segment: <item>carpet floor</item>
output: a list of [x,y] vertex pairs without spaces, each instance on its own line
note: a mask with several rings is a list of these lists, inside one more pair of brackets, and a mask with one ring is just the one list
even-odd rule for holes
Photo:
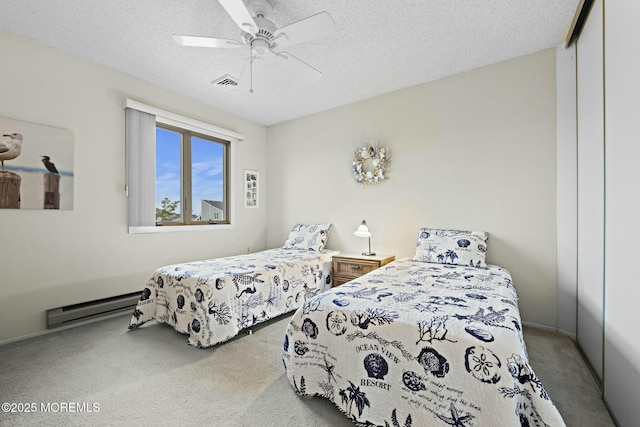
[[[288,383],[281,359],[283,334],[290,317],[286,315],[255,327],[252,334],[243,333],[232,340],[209,349],[195,349],[186,343],[186,336],[177,333],[167,326],[153,323],[133,331],[127,331],[129,313],[96,322],[9,344],[0,347],[0,403],[13,401],[15,412],[0,411],[0,426],[170,426],[275,426],[341,427],[353,425],[330,401],[320,398],[300,398]],[[594,381],[572,340],[563,335],[526,327],[524,333],[532,366],[558,408],[568,426],[595,427],[614,426]]]

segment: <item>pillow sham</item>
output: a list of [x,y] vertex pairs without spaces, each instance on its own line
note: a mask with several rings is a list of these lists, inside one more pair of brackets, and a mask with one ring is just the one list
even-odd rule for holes
[[331,225],[330,223],[326,223],[322,224],[296,224],[290,232],[283,246],[284,249],[296,249],[314,251],[319,251],[323,249],[326,243]]
[[483,231],[474,231],[452,230],[425,228],[419,229],[416,252],[412,260],[416,261],[447,264],[462,265],[476,267],[486,267],[486,257],[488,233]]

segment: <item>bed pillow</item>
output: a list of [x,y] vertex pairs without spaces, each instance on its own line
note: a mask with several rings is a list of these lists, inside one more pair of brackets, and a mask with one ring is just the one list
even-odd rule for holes
[[416,251],[413,260],[417,261],[446,264],[463,265],[477,267],[486,267],[485,257],[486,257],[488,233],[483,231],[469,231],[422,228],[419,231]]
[[323,249],[326,243],[331,225],[329,222],[325,224],[296,224],[291,231],[283,247],[285,249],[296,249],[314,251],[319,251]]

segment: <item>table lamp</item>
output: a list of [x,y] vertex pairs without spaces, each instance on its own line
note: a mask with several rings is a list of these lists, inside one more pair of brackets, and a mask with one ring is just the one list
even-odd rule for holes
[[371,232],[370,232],[365,220],[362,221],[362,222],[354,233],[355,236],[360,237],[366,237],[368,238],[369,248],[368,252],[363,252],[362,255],[367,256],[373,256],[376,254],[372,252],[371,251]]

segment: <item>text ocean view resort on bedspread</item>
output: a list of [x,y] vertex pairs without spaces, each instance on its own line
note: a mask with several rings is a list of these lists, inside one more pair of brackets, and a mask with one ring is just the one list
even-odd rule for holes
[[356,423],[362,425],[399,426],[564,426],[563,420],[529,364],[522,332],[516,292],[508,270],[490,265],[485,268],[424,262],[402,258],[342,286],[336,287],[309,300],[296,311],[286,331],[283,356],[287,374],[293,388],[300,394],[326,397]]

